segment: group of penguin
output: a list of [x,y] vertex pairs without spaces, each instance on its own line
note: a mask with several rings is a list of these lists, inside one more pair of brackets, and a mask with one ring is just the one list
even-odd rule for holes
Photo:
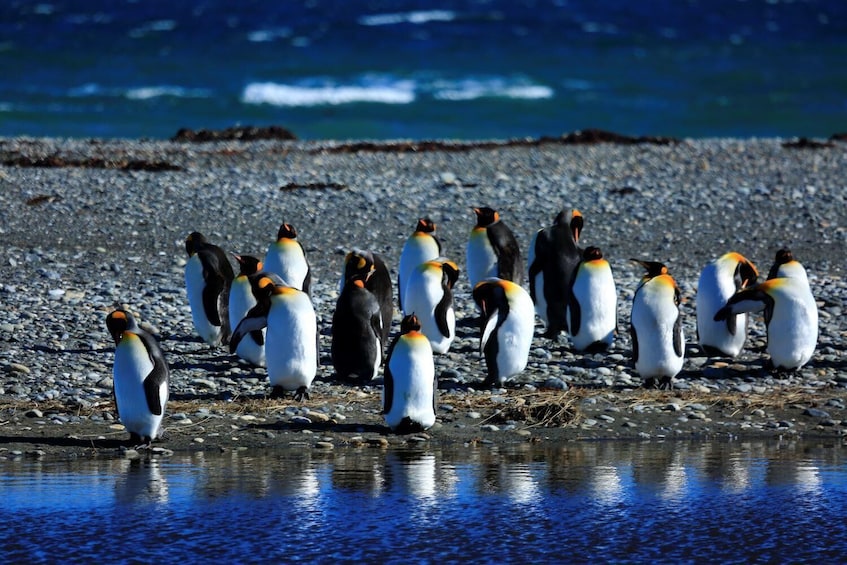
[[[526,368],[537,316],[545,325],[545,337],[553,339],[566,331],[575,350],[596,353],[609,349],[617,331],[617,292],[611,268],[598,247],[578,247],[584,222],[579,210],[562,210],[550,225],[533,235],[528,258],[529,291],[521,286],[524,269],[520,248],[512,231],[493,208],[478,206],[466,250],[467,275],[480,316],[480,350],[486,362],[485,386],[499,386]],[[371,381],[383,365],[382,413],[389,428],[401,434],[427,429],[434,424],[437,383],[433,355],[447,352],[457,333],[452,290],[461,272],[455,262],[443,257],[434,222],[421,217],[401,250],[397,281],[399,304],[403,315],[399,334],[388,344],[394,309],[392,279],[380,254],[356,249],[346,255],[331,330],[331,356],[337,380],[362,384]],[[273,398],[292,392],[297,401],[307,397],[319,363],[318,320],[310,297],[311,269],[294,227],[284,222],[263,258],[233,254],[239,270],[236,275],[225,252],[196,231],[186,237],[185,283],[194,329],[211,346],[228,345],[230,352],[254,365],[266,368]],[[785,249],[779,251],[766,281],[759,283],[757,267],[739,253],[729,252],[709,263],[701,272],[696,299],[698,345],[709,355],[736,357],[746,341],[747,314],[763,310],[767,333],[767,349],[774,370],[797,370],[809,361],[817,344],[817,308],[804,267]],[[119,416],[135,444],[148,444],[159,435],[168,395],[168,366],[155,339],[140,327],[129,311],[117,310],[109,314],[105,323],[115,342],[114,391]],[[634,368],[648,386],[670,387],[683,366],[685,346],[680,313],[680,290],[664,263],[632,259],[646,270],[635,292],[631,309],[630,330]]]

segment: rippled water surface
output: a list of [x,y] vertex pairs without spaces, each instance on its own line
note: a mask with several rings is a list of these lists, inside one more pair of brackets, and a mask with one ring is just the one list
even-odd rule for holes
[[361,561],[568,562],[839,561],[847,559],[847,472],[843,445],[802,442],[760,443],[607,443],[576,443],[557,447],[465,447],[415,450],[341,449],[326,451],[292,449],[273,453],[179,454],[162,459],[43,462],[24,459],[0,463],[0,490],[3,496],[0,547],[5,562],[193,562],[212,559],[216,562]]

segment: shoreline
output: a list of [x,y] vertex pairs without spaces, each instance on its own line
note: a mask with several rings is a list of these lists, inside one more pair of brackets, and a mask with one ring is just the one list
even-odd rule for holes
[[[126,456],[117,444],[128,436],[116,428],[110,394],[112,348],[103,320],[115,305],[125,305],[157,335],[171,367],[172,389],[165,424],[171,436],[153,445],[169,451],[283,448],[304,443],[314,448],[442,443],[495,445],[616,439],[652,441],[680,438],[813,437],[842,441],[847,434],[847,379],[842,308],[847,295],[847,222],[843,172],[847,159],[847,144],[835,142],[826,147],[788,148],[781,139],[683,140],[673,144],[537,144],[484,146],[452,151],[443,146],[424,151],[376,151],[351,143],[351,151],[330,151],[338,142],[225,141],[197,144],[141,140],[81,140],[0,138],[0,216],[3,220],[0,301],[6,319],[0,322],[0,458]],[[462,272],[456,294],[459,337],[449,353],[435,360],[442,387],[436,427],[425,434],[397,436],[390,433],[379,415],[380,378],[365,388],[330,383],[329,328],[344,252],[356,246],[382,253],[395,276],[400,248],[420,215],[434,218],[446,254],[464,270],[464,244],[472,224],[471,205],[496,207],[515,233],[525,255],[533,231],[548,225],[561,207],[580,208],[586,221],[581,244],[600,246],[613,265],[619,296],[619,334],[609,355],[572,353],[564,336],[555,342],[541,338],[538,325],[527,370],[502,390],[476,391],[483,374],[466,276]],[[182,283],[183,237],[196,229],[229,251],[262,255],[282,220],[296,225],[312,266],[321,340],[321,366],[310,402],[268,401],[263,374],[201,344],[194,336]],[[710,259],[732,249],[741,252],[766,272],[775,251],[786,245],[806,265],[821,315],[819,344],[811,362],[796,374],[774,377],[763,370],[765,335],[761,317],[753,322],[745,351],[735,360],[706,358],[694,344],[694,302],[698,272]],[[631,367],[627,327],[632,293],[641,273],[627,261],[633,257],[666,262],[683,292],[687,359],[674,392],[645,391]],[[392,336],[400,324],[395,312]]]

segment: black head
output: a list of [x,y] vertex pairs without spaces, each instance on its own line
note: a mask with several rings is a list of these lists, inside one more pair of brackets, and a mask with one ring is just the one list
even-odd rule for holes
[[585,249],[583,253],[583,260],[586,261],[598,260],[603,258],[602,250],[598,247],[590,246]]
[[106,321],[107,328],[116,345],[120,342],[122,334],[129,328],[135,326],[135,320],[131,313],[122,309],[118,309],[108,314]]
[[434,222],[429,218],[420,218],[417,222],[415,230],[416,232],[431,233],[435,232],[436,226]]
[[290,224],[286,223],[282,223],[279,228],[277,236],[277,239],[282,239],[286,238],[291,239],[295,239],[297,236],[297,232],[295,228]]
[[190,257],[194,255],[198,249],[200,247],[208,243],[207,239],[205,237],[202,233],[195,231],[188,235],[185,241],[185,247],[186,251]]
[[646,269],[645,279],[650,279],[662,275],[668,274],[668,269],[663,263],[652,261],[643,261],[636,259],[630,259]]
[[500,220],[499,212],[489,207],[476,207],[472,209],[476,215],[477,220],[476,225],[478,227],[486,227]]
[[419,320],[414,312],[402,318],[400,332],[402,334],[406,334],[413,331],[421,331],[421,325]]
[[442,263],[442,271],[446,279],[447,287],[451,289],[453,288],[458,279],[460,271],[456,263],[452,261],[446,261]]
[[233,254],[239,266],[239,275],[249,276],[255,274],[263,269],[263,264],[261,260],[254,256]]
[[795,260],[791,251],[785,247],[776,252],[774,262],[771,267],[768,274],[768,279],[776,278],[780,267]]

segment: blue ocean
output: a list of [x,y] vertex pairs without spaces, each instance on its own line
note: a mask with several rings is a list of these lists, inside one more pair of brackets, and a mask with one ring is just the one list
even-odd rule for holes
[[167,139],[180,128],[221,129],[238,125],[283,126],[302,139],[483,139],[554,135],[591,127],[627,134],[687,137],[826,136],[847,130],[847,5],[844,0],[488,0],[443,1],[249,0],[12,0],[0,4],[0,136],[44,136]]

